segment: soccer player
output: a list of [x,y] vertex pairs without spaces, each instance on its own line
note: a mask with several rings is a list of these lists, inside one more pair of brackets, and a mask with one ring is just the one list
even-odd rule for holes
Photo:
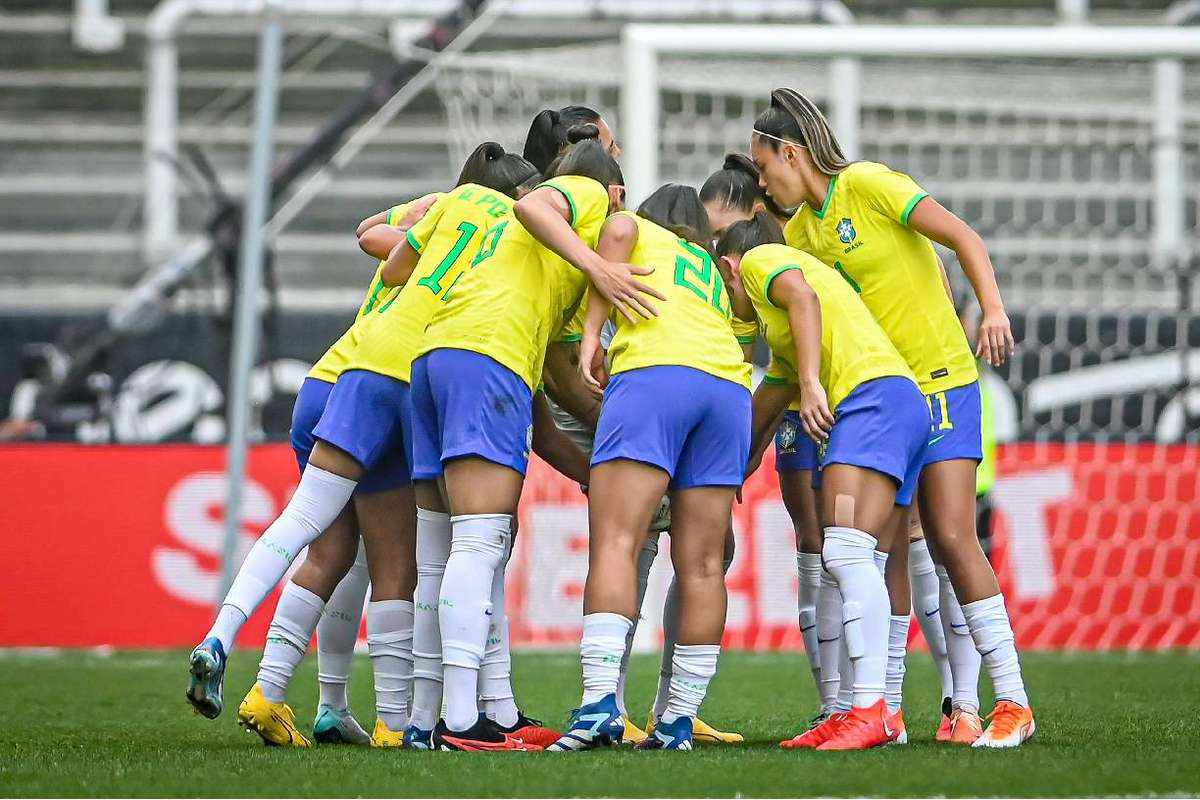
[[[590,125],[571,129],[572,147],[556,166],[555,176],[514,205],[514,214],[489,228],[466,276],[446,294],[445,303],[434,313],[413,367],[414,477],[426,486],[437,480],[449,515],[442,522],[441,539],[451,541],[439,598],[445,717],[436,724],[431,741],[437,750],[517,750],[534,748],[478,712],[477,680],[487,635],[490,591],[511,543],[514,517],[524,479],[536,405],[533,395],[541,376],[546,347],[572,317],[590,278],[628,313],[654,313],[632,268],[603,260],[592,250],[609,211],[620,209],[624,190],[620,169],[599,143],[597,127]],[[587,481],[586,459],[582,463],[577,480]]]
[[749,445],[750,371],[731,328],[728,297],[705,245],[712,239],[705,213],[695,189],[672,184],[657,189],[634,214],[617,214],[606,223],[597,250],[604,258],[648,267],[665,263],[676,268],[655,270],[646,280],[666,298],[657,317],[634,324],[618,318],[610,347],[612,379],[606,378],[599,334],[613,307],[601,297],[591,294],[580,357],[586,380],[605,393],[593,450],[589,505],[590,550],[581,647],[584,697],[563,737],[549,750],[572,751],[619,743],[626,727],[615,701],[620,665],[636,609],[636,562],[646,531],[665,491],[670,491],[672,507],[672,559],[680,589],[679,640],[673,649],[673,671],[667,708],[639,749],[692,749],[694,720],[717,666],[727,604],[722,565],[733,493],[741,482]]
[[[836,270],[859,295],[916,375],[934,418],[919,489],[922,523],[961,606],[962,618],[992,680],[997,700],[988,728],[973,744],[980,747],[1014,747],[1032,737],[1035,727],[1010,623],[994,572],[980,548],[975,529],[974,486],[981,453],[978,371],[944,284],[932,241],[953,249],[971,284],[982,311],[976,352],[988,364],[999,365],[1013,352],[1013,338],[986,247],[976,232],[933,199],[908,176],[873,162],[848,162],[826,120],[814,104],[794,89],[772,91],[770,107],[755,121],[751,153],[768,192],[780,205],[800,207],[785,229],[788,244],[811,253]],[[947,637],[952,669],[963,637]],[[942,603],[941,614],[952,615],[955,611]],[[959,707],[960,714],[976,714],[974,709]]]
[[579,126],[592,125],[597,128],[597,137],[603,150],[615,161],[619,161],[621,153],[610,126],[598,111],[586,106],[570,105],[557,110],[545,109],[539,112],[532,121],[524,143],[523,156],[544,174],[550,174],[552,163],[570,147],[568,135],[571,129]]
[[[731,225],[716,247],[736,312],[744,318],[756,315],[772,353],[773,377],[799,389],[801,425],[821,449],[822,558],[842,597],[844,636],[853,671],[852,710],[823,723],[827,736],[816,750],[862,749],[907,740],[901,712],[890,712],[885,702],[890,604],[884,577],[890,544],[911,502],[928,433],[929,413],[910,370],[850,287],[814,257],[784,245],[782,231],[770,216],[761,212],[751,220]],[[780,393],[777,408],[758,408],[756,449],[762,448],[770,432],[761,421],[773,419],[786,405],[789,396]]]
[[[480,146],[466,163],[460,181],[476,176],[486,186],[463,182],[454,193],[442,196],[407,235],[409,240],[430,242],[441,251],[439,261],[429,260],[428,272],[393,294],[366,315],[311,437],[316,440],[297,489],[282,513],[255,544],[235,579],[211,633],[192,655],[193,686],[219,688],[226,658],[238,629],[287,569],[293,556],[340,515],[353,494],[367,549],[372,591],[368,612],[368,643],[375,672],[378,718],[372,744],[398,747],[407,718],[408,683],[411,678],[412,598],[415,579],[412,497],[403,430],[407,425],[407,384],[404,379],[415,343],[433,307],[422,301],[467,246],[463,235],[481,233],[490,218],[507,213],[511,202],[503,196],[536,177],[536,170],[519,156],[504,154],[497,144]],[[257,683],[239,709],[239,720],[271,743],[298,742],[289,708],[268,698]],[[311,627],[293,632],[295,648],[301,656],[312,631]],[[389,283],[390,258],[381,270],[381,293]],[[408,332],[408,351],[398,346]],[[452,234],[441,232],[448,221]]]

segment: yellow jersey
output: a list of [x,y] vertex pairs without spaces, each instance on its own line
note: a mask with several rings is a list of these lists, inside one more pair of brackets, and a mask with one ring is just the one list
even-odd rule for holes
[[[521,377],[532,391],[539,385],[548,342],[558,339],[578,309],[588,283],[585,274],[539,243],[511,214],[495,223],[487,232],[469,268],[432,317],[417,356],[441,348],[463,349],[486,355]],[[570,206],[570,226],[588,247],[594,249],[609,208],[608,191],[598,182],[582,176],[561,176],[542,183],[561,192]]]
[[830,180],[824,203],[819,210],[803,204],[784,228],[787,244],[810,253],[837,270],[856,292],[910,366],[923,393],[928,394],[969,384],[979,379],[974,358],[952,304],[945,291],[938,260],[930,240],[908,227],[908,217],[918,202],[928,195],[908,176],[875,162],[855,162]]
[[[364,300],[352,325],[328,349],[309,371],[307,377],[333,383],[346,368],[350,358],[358,344],[358,338],[364,319],[368,313],[393,299],[399,291],[399,287],[387,287],[382,283],[381,273],[386,260],[380,260],[378,264]],[[390,208],[385,219],[386,224],[395,225],[404,218],[414,202],[413,201]]]
[[501,193],[476,184],[464,184],[441,196],[418,223],[406,233],[407,242],[421,255],[412,274],[399,291],[361,319],[357,344],[343,369],[364,369],[407,382],[411,381],[411,364],[424,336],[425,327],[447,294],[467,269],[490,225],[510,213],[513,200]]
[[826,393],[829,407],[833,411],[859,385],[878,378],[896,376],[916,381],[905,362],[848,283],[827,266],[808,254],[782,244],[765,244],[751,250],[743,256],[740,269],[742,282],[759,318],[759,328],[772,354],[765,381],[780,384],[798,384],[798,376],[794,365],[795,345],[787,312],[770,300],[770,285],[781,273],[798,269],[815,293],[821,306],[821,361],[819,379]]
[[756,342],[757,338],[758,328],[757,323],[744,321],[736,316],[731,316],[730,321],[732,329],[739,344],[752,344]]
[[616,311],[612,316],[616,331],[608,350],[612,374],[653,366],[686,366],[750,389],[751,366],[745,359],[732,327],[730,301],[721,276],[708,252],[651,221],[629,212],[621,212],[636,223],[638,234],[628,263],[654,268],[654,272],[640,279],[668,299],[657,304],[658,315],[632,324]]

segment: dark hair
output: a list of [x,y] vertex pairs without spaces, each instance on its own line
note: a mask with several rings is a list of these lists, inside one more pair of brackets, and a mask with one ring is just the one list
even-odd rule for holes
[[830,175],[841,173],[850,163],[840,146],[830,124],[815,104],[795,89],[782,88],[772,91],[770,107],[757,118],[753,131],[776,152],[780,148],[781,139],[801,145],[807,148],[814,164],[824,174]]
[[711,231],[706,211],[694,187],[669,182],[655,190],[637,209],[638,215],[670,231],[685,240],[698,244],[707,249],[711,243]]
[[740,256],[758,246],[765,244],[784,244],[785,240],[782,230],[775,218],[766,212],[758,212],[751,219],[740,221],[731,225],[716,244],[716,253],[718,257],[730,255]]
[[592,178],[606,187],[616,185],[624,186],[624,179],[620,167],[599,142],[599,129],[592,123],[573,127],[567,132],[568,150],[551,164],[548,171],[549,176],[575,175]]
[[522,157],[505,151],[502,145],[495,142],[484,142],[475,148],[464,164],[457,181],[456,185],[475,183],[495,190],[515,199],[520,188],[535,185],[541,182],[541,175],[534,165]]
[[699,193],[700,200],[706,203],[713,200],[719,201],[726,207],[749,213],[757,202],[762,202],[768,211],[777,217],[786,217],[786,213],[760,186],[760,173],[750,158],[742,154],[732,153],[726,155],[721,169],[715,172],[704,182]]
[[561,153],[564,147],[568,145],[568,132],[573,126],[598,123],[602,116],[596,111],[586,106],[570,105],[556,111],[548,109],[540,111],[533,119],[524,145],[523,156],[542,172],[548,174],[550,165]]

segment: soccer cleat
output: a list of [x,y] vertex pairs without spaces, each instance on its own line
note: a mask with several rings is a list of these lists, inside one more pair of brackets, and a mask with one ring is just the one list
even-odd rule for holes
[[950,719],[950,737],[944,741],[959,744],[973,745],[983,733],[983,724],[979,715],[974,710],[959,708],[955,708],[952,712]]
[[432,742],[432,731],[423,730],[413,725],[409,725],[405,730],[404,735],[404,746],[408,749],[429,751],[434,749]]
[[451,731],[443,720],[439,720],[432,733],[431,738],[433,749],[441,751],[533,751],[542,750],[540,746],[526,742],[521,738],[511,734],[506,734],[495,722],[482,715],[470,728],[464,731]]
[[885,701],[881,698],[869,707],[857,707],[848,712],[831,737],[815,749],[823,751],[863,750],[891,743],[897,740],[902,728],[898,726],[896,717],[888,711]]
[[222,693],[224,673],[227,659],[220,641],[214,637],[209,637],[200,643],[192,652],[190,656],[188,685],[186,689],[186,698],[196,712],[210,719],[214,719],[221,714],[223,707]]
[[1033,737],[1036,727],[1031,709],[1006,700],[999,700],[990,715],[988,728],[973,742],[972,747],[995,748],[1011,748],[1019,746]]
[[896,736],[888,745],[900,745],[909,743],[902,709],[898,709],[891,717],[891,726],[896,732]]
[[629,719],[625,718],[625,729],[623,735],[623,743],[635,746],[645,740],[648,735],[646,731],[640,728]]
[[638,750],[693,750],[694,723],[691,718],[680,717],[670,723],[666,723],[659,720],[645,740],[634,747]]
[[518,712],[518,720],[513,726],[507,727],[499,726],[501,731],[508,735],[516,737],[527,743],[537,745],[538,749],[546,749],[560,738],[561,733],[545,726],[542,721],[526,717],[523,713]]
[[724,744],[738,744],[744,742],[744,738],[740,733],[719,731],[697,717],[693,720],[692,733],[692,738],[697,743]]
[[613,745],[621,743],[625,728],[625,722],[616,704],[615,694],[609,693],[599,700],[574,710],[567,728],[558,740],[545,749],[550,752],[564,752],[586,750]]
[[789,740],[780,742],[780,747],[784,749],[814,749],[830,739],[836,732],[838,727],[845,718],[848,712],[835,711],[827,716],[822,713],[813,718],[807,730]]
[[308,739],[303,736],[296,725],[293,710],[285,703],[274,703],[265,698],[260,684],[256,682],[238,707],[238,721],[241,726],[250,731],[257,733],[266,745],[307,748],[312,746]]
[[950,697],[945,697],[942,702],[939,726],[935,735],[936,742],[950,742],[952,730],[951,721],[951,717],[953,710]]
[[313,729],[313,739],[319,744],[369,745],[372,739],[354,718],[348,709],[339,710],[323,704],[319,706]]
[[370,738],[370,745],[375,748],[400,748],[404,746],[405,740],[405,731],[392,731],[382,719],[377,719],[373,732]]

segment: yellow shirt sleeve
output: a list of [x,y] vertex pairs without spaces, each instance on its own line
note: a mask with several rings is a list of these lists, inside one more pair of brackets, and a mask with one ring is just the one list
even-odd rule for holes
[[434,204],[416,224],[406,232],[406,238],[411,247],[419,253],[423,252],[435,230],[447,206],[453,199],[452,194],[445,194],[440,196]]
[[904,225],[908,224],[909,216],[918,203],[929,195],[911,177],[906,174],[885,168],[874,170],[864,170],[853,173],[853,189],[856,194],[864,198],[869,206],[883,215]]
[[740,344],[749,344],[753,343],[757,340],[758,328],[756,322],[747,322],[735,316],[730,319],[735,336]]
[[609,201],[608,192],[599,182],[583,176],[565,175],[544,182],[541,186],[549,186],[559,191],[565,197],[570,209],[570,223],[572,228],[589,247],[594,249],[597,245],[601,228],[608,215]]
[[570,320],[564,325],[559,334],[556,341],[570,343],[581,341],[587,314],[587,299],[588,295],[586,292]]
[[769,363],[763,378],[763,381],[769,384],[785,385],[790,384],[798,385],[798,378],[790,366],[786,364],[779,359],[773,357]]

